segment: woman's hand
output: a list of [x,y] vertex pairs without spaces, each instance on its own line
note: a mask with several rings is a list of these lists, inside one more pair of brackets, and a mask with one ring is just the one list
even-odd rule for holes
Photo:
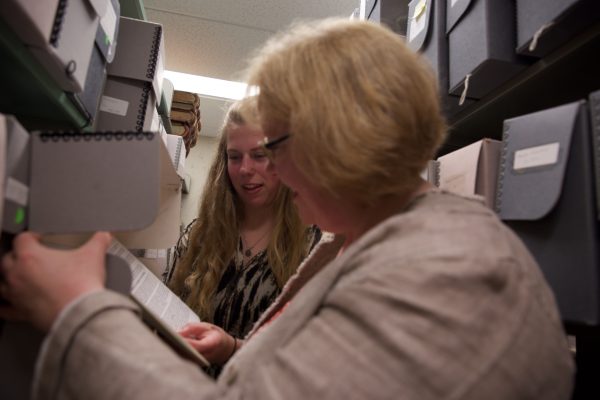
[[208,360],[212,364],[221,365],[225,364],[241,344],[242,342],[231,336],[219,327],[208,323],[200,322],[187,324],[179,333],[188,343]]
[[3,256],[0,271],[0,296],[10,304],[0,305],[0,318],[29,320],[34,326],[45,331],[49,330],[53,322],[63,308],[78,297],[91,292],[103,289],[105,280],[105,252],[111,240],[110,233],[98,232],[85,244],[74,250],[59,250],[47,247],[40,243],[39,236],[29,231],[18,235],[13,242],[13,250]]

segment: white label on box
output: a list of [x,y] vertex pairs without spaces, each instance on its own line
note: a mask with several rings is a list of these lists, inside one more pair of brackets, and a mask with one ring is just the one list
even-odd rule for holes
[[5,198],[23,206],[27,205],[28,201],[28,187],[24,184],[8,176],[6,183]]
[[408,41],[411,42],[413,41],[415,37],[425,29],[426,15],[426,0],[421,0],[416,6],[414,10],[414,14],[410,20],[411,22],[409,32],[410,32]]
[[513,169],[518,170],[555,164],[558,160],[558,155],[560,146],[558,142],[528,148],[516,151],[514,156]]
[[102,28],[107,36],[107,40],[111,43],[113,43],[116,28],[117,18],[115,11],[112,5],[108,5],[105,13],[100,20],[100,24]]
[[108,96],[102,96],[101,101],[100,107],[100,111],[109,112],[107,113],[116,114],[122,116],[126,116],[129,104],[127,101]]

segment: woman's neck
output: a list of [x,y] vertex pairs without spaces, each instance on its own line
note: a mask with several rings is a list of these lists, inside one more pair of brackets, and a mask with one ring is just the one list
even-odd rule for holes
[[244,216],[241,222],[240,227],[242,231],[257,231],[264,230],[267,226],[272,228],[274,219],[274,212],[273,207],[270,206],[266,207],[246,207],[244,211]]

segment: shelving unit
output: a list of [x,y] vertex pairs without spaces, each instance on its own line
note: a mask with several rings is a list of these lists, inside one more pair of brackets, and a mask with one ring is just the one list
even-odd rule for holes
[[503,120],[586,98],[589,93],[600,88],[600,61],[597,57],[600,53],[600,20],[556,51],[534,63],[513,79],[507,82],[484,98],[468,106],[457,114],[449,118],[450,132],[448,139],[440,151],[440,156],[485,137],[501,140]]
[[58,86],[45,69],[31,54],[16,36],[12,30],[7,27],[4,21],[0,19],[0,74],[0,112],[17,116],[22,125],[29,130],[40,129],[83,129],[89,124],[86,117],[69,98],[67,94]]

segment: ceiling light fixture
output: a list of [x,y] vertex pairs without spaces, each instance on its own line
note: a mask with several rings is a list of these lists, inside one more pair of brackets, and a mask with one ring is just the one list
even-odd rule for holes
[[170,80],[173,84],[175,90],[190,92],[205,96],[217,98],[237,100],[243,98],[246,94],[247,84],[240,82],[230,81],[183,73],[165,70],[164,77]]

